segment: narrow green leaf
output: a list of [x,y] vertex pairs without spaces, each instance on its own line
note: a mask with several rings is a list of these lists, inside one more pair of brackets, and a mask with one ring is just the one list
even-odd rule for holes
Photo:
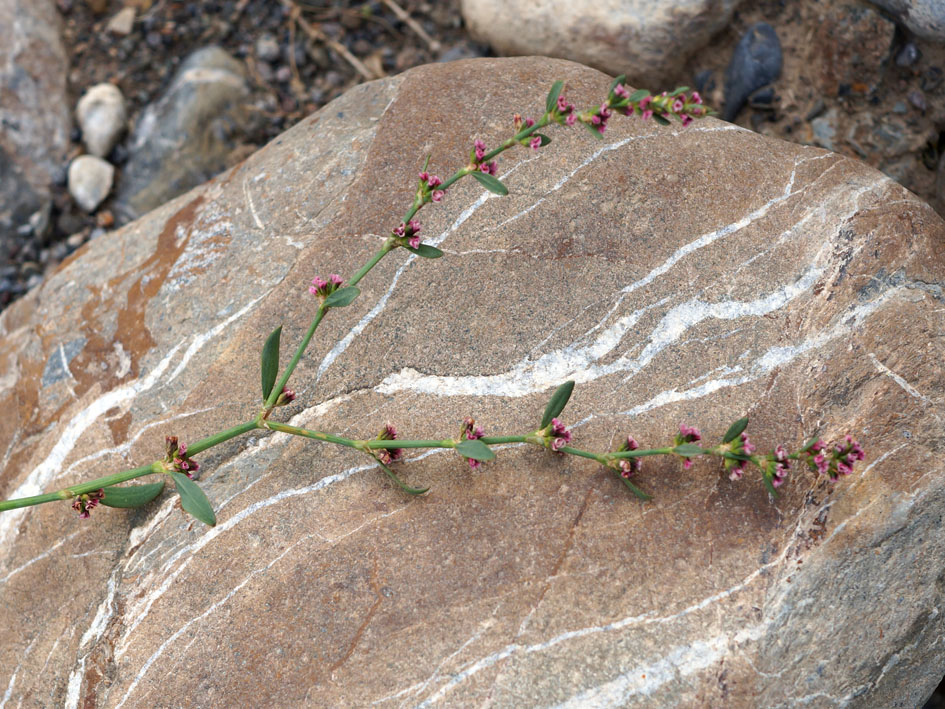
[[665,126],[670,125],[670,121],[662,116],[654,113],[653,118],[659,125]]
[[598,139],[603,140],[603,136],[598,130],[595,126],[589,123],[582,123],[585,127],[594,137]]
[[457,444],[456,450],[464,457],[479,461],[487,461],[492,460],[496,457],[494,452],[488,446],[478,439],[466,439]]
[[547,427],[551,422],[555,418],[561,413],[567,404],[572,394],[575,383],[572,379],[558,386],[545,408],[541,421],[540,429]]
[[552,112],[556,107],[558,98],[563,88],[563,81],[558,81],[554,82],[547,96],[546,103],[546,112]]
[[375,459],[388,477],[395,483],[405,492],[412,495],[420,495],[425,493],[431,488],[415,488],[409,486],[399,479],[399,477],[385,464],[382,461]]
[[768,478],[769,477],[762,472],[762,479],[764,484],[768,491],[773,497],[777,498],[778,494],[772,483]]
[[104,488],[104,496],[100,504],[116,508],[133,508],[140,507],[150,502],[160,494],[165,486],[163,480],[162,482],[119,487],[111,486]]
[[437,248],[426,244],[420,244],[420,246],[416,249],[409,246],[404,246],[405,249],[421,257],[431,259],[440,258],[443,254],[443,252]]
[[688,86],[679,86],[675,90],[669,94],[670,97],[674,97],[684,92],[690,91]]
[[804,453],[810,452],[811,447],[820,439],[816,436],[811,438],[799,452]]
[[652,499],[650,495],[646,493],[632,483],[627,479],[621,476],[620,479],[631,491],[636,496],[641,500],[648,501]]
[[481,185],[491,192],[503,196],[508,195],[508,189],[502,182],[492,175],[478,171],[471,173],[471,174]]
[[612,81],[610,86],[608,90],[608,97],[610,96],[618,84],[624,83],[626,76],[622,74],[618,76]]
[[208,499],[198,484],[182,473],[173,471],[170,473],[173,478],[177,492],[180,496],[183,509],[198,520],[210,526],[216,526],[216,517]]
[[629,96],[629,101],[632,103],[636,103],[646,97],[650,95],[650,91],[643,89],[638,89]]
[[360,295],[360,290],[354,286],[346,286],[335,291],[324,300],[327,307],[344,307],[348,305]]
[[724,435],[722,442],[724,443],[728,443],[734,440],[742,434],[746,428],[749,422],[748,417],[743,417],[734,422],[728,429]]
[[674,447],[671,451],[676,454],[687,457],[692,457],[704,453],[704,449],[701,447],[693,443],[685,443]]
[[540,133],[536,133],[532,135],[536,135],[541,139],[540,148],[550,144],[551,140],[548,136]]
[[270,334],[265,342],[262,352],[261,359],[261,383],[263,399],[267,400],[275,383],[278,373],[281,330],[281,325]]

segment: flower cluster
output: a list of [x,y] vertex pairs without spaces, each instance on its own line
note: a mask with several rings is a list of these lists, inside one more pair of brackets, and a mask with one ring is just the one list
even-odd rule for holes
[[444,190],[438,189],[442,184],[442,179],[436,175],[431,175],[426,170],[419,174],[419,182],[418,194],[421,204],[428,202],[440,202],[445,194]]
[[276,407],[284,406],[295,400],[297,394],[291,389],[287,388],[283,388],[274,405]]
[[[482,427],[476,425],[474,419],[466,417],[463,423],[463,429],[459,439],[477,440],[484,436],[484,431]],[[472,458],[466,458],[473,471],[481,467],[481,462]]]
[[497,162],[494,160],[487,163],[483,162],[488,150],[483,140],[477,139],[474,142],[474,147],[470,157],[472,166],[476,169],[486,174],[497,175]]
[[556,101],[555,111],[552,116],[553,120],[562,125],[572,126],[577,120],[577,114],[574,113],[574,106],[563,97],[559,95]]
[[[642,466],[642,462],[640,458],[622,458],[617,460],[619,472],[621,477],[627,479],[633,475],[640,472]],[[639,449],[639,444],[632,436],[628,435],[625,440],[618,449],[618,452],[632,451]]]
[[[388,466],[402,457],[403,449],[399,448],[390,448],[388,449],[374,449],[374,455],[378,460]],[[376,440],[397,440],[397,432],[393,425],[387,423],[376,437]]]
[[329,274],[328,282],[319,277],[313,278],[312,284],[309,288],[309,292],[323,300],[337,289],[343,283],[343,279],[337,274]]
[[166,470],[178,472],[185,474],[189,478],[193,478],[193,473],[199,469],[199,464],[189,458],[186,444],[179,443],[177,436],[167,436],[165,439],[165,453],[164,466]]
[[[697,428],[680,423],[679,428],[679,432],[674,438],[674,446],[678,446],[687,443],[693,443],[701,440],[701,433]],[[692,467],[692,457],[683,456],[684,468],[687,470]]]
[[557,452],[570,443],[572,438],[572,433],[559,419],[553,418],[549,427],[548,433],[546,436],[546,443],[553,451]]
[[90,517],[91,510],[95,508],[104,497],[104,488],[99,490],[79,495],[75,498],[72,504],[72,508],[78,513],[80,518],[87,519]]
[[831,481],[836,481],[841,476],[849,475],[852,471],[855,462],[863,460],[865,455],[861,445],[848,434],[842,441],[828,446],[819,440],[813,441],[805,450],[808,466],[811,470],[820,474],[829,476]]
[[[720,447],[732,454],[749,458],[755,450],[755,446],[750,442],[747,433],[743,432],[729,443]],[[734,481],[741,479],[745,471],[748,459],[735,459],[726,457],[723,464],[724,470],[729,473],[729,479]]]
[[787,452],[782,445],[778,445],[773,454],[763,457],[763,470],[766,477],[771,483],[773,487],[777,488],[782,485],[790,469],[790,460]]
[[418,248],[420,244],[420,238],[417,234],[421,229],[421,225],[418,220],[412,219],[407,223],[401,222],[399,226],[391,231],[395,236],[406,239],[408,245],[412,248]]

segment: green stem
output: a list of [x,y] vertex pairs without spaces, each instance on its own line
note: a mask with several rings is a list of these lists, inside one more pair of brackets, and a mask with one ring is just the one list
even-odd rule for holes
[[150,464],[110,475],[77,485],[68,487],[52,493],[0,501],[0,511],[13,509],[36,505],[48,502],[70,499],[82,494],[93,492],[99,489],[155,473],[163,473],[159,461]]
[[359,448],[358,441],[343,437],[293,426],[273,421],[263,421],[260,426],[276,431],[320,441],[333,443],[353,448]]
[[225,441],[231,439],[249,431],[259,428],[257,421],[253,420],[244,423],[187,445],[187,455],[190,456],[196,455]]
[[623,459],[626,458],[633,458],[657,455],[666,455],[673,454],[673,447],[665,447],[667,448],[647,449],[640,449],[629,451],[621,451],[608,453],[607,456],[611,458]]

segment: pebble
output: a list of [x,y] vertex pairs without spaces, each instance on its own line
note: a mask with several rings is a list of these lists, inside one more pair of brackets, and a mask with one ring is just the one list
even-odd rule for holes
[[908,67],[914,65],[921,57],[921,53],[915,43],[909,40],[902,48],[897,55],[895,61],[898,66],[903,67]]
[[755,91],[773,82],[780,76],[782,65],[782,53],[779,39],[773,27],[761,21],[749,28],[736,47],[725,74],[725,106],[723,114],[724,121],[733,121],[749,96]]
[[119,88],[110,83],[102,83],[91,87],[79,101],[76,110],[76,117],[82,132],[83,141],[89,153],[99,157],[106,157],[126,128],[127,117],[125,100]]
[[913,90],[908,95],[909,102],[916,108],[923,112],[927,111],[927,103],[923,93],[918,90]]
[[255,43],[255,51],[258,58],[267,62],[273,62],[279,59],[281,52],[279,42],[273,35],[267,33],[260,36]]
[[108,22],[106,26],[106,30],[114,35],[123,36],[127,36],[133,31],[133,27],[136,16],[136,8],[133,6],[126,6],[112,17]]
[[111,190],[114,177],[114,167],[109,163],[98,157],[90,155],[82,155],[71,162],[68,172],[68,189],[75,202],[83,209],[88,212],[94,211],[102,202]]

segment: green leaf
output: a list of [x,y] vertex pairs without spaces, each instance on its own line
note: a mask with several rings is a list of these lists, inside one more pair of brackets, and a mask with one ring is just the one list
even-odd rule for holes
[[703,448],[693,443],[686,443],[673,447],[672,452],[678,455],[689,457],[700,455],[705,452]]
[[478,439],[466,439],[456,445],[456,450],[464,457],[479,461],[487,461],[495,459],[495,454],[488,446]]
[[632,483],[627,479],[621,476],[620,479],[631,491],[636,496],[641,500],[648,501],[653,498]]
[[670,125],[670,121],[662,116],[654,113],[653,118],[659,125],[665,126]]
[[478,171],[471,173],[471,174],[481,185],[491,192],[503,196],[508,195],[508,189],[502,182],[492,175]]
[[550,112],[556,109],[557,100],[563,88],[563,81],[558,81],[554,82],[546,98],[546,112]]
[[799,452],[804,453],[810,452],[811,447],[820,439],[816,436],[811,438]]
[[555,418],[561,413],[567,404],[572,394],[575,383],[572,379],[558,386],[545,408],[541,421],[540,429],[546,428],[551,422]]
[[608,97],[612,94],[617,85],[625,82],[626,76],[622,74],[616,77],[611,83],[607,93]]
[[589,123],[582,123],[588,131],[590,131],[593,136],[598,139],[603,140],[603,136],[598,130],[595,126]]
[[722,442],[724,443],[728,443],[734,440],[742,434],[746,428],[749,422],[748,417],[743,417],[734,422],[724,434]]
[[325,299],[325,307],[345,307],[355,300],[360,294],[360,290],[354,286],[346,286],[335,291]]
[[650,95],[650,91],[643,89],[638,89],[632,93],[629,97],[629,101],[632,103],[636,103],[646,97]]
[[104,496],[100,504],[115,508],[133,508],[140,507],[150,502],[160,494],[165,486],[163,480],[162,482],[120,487],[116,486],[104,487]]
[[421,257],[431,259],[440,258],[443,254],[443,252],[437,248],[426,244],[421,244],[417,249],[408,246],[404,246],[405,249]]
[[762,479],[764,484],[768,491],[773,497],[777,498],[778,494],[776,489],[771,482],[766,474],[762,473]]
[[261,359],[261,383],[263,398],[264,400],[268,399],[276,380],[279,364],[280,339],[282,326],[280,325],[270,334],[265,342],[262,352]]
[[385,464],[381,461],[375,458],[376,461],[380,466],[388,477],[400,487],[405,492],[412,495],[418,495],[426,493],[431,488],[414,488],[409,486],[399,479],[399,477]]
[[216,526],[216,517],[208,499],[200,487],[183,473],[172,471],[170,473],[173,478],[177,492],[180,496],[183,509],[198,520],[210,526]]
[[536,133],[532,135],[537,135],[541,140],[540,148],[550,144],[551,140],[547,135]]
[[675,90],[668,95],[671,97],[675,97],[684,92],[690,91],[688,86],[679,86]]

